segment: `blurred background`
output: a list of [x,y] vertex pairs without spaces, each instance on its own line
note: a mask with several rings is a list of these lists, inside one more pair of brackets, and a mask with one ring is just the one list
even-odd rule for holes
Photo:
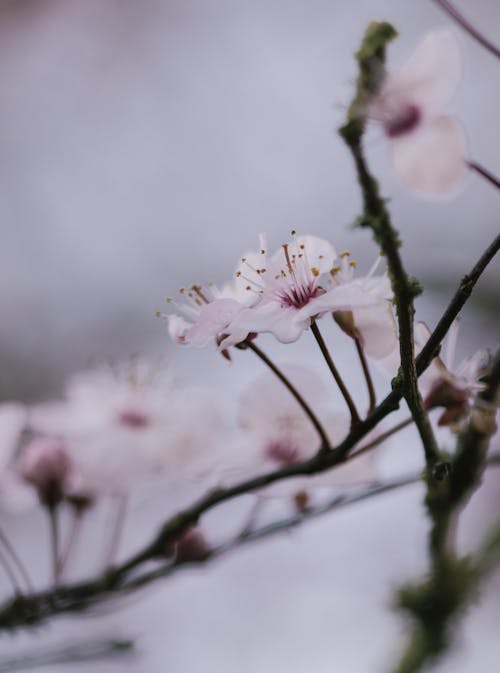
[[[97,358],[120,358],[136,353],[164,356],[184,380],[209,385],[216,379],[222,395],[232,396],[253,376],[253,365],[226,366],[214,352],[173,348],[154,313],[182,284],[227,280],[242,252],[256,246],[258,232],[267,231],[273,248],[288,238],[290,229],[330,238],[339,250],[348,248],[364,269],[377,254],[367,232],[349,230],[361,207],[351,161],[336,132],[351,97],[356,69],[352,56],[370,19],[390,19],[401,33],[390,52],[390,63],[401,64],[423,32],[449,22],[431,1],[377,0],[3,0],[0,5],[0,220],[3,229],[0,250],[0,394],[3,399],[41,400],[59,392],[65,376]],[[109,629],[139,639],[140,656],[130,663],[130,671],[190,673],[227,670],[302,673],[382,671],[398,648],[402,625],[390,610],[391,592],[400,582],[425,571],[424,542],[426,524],[419,504],[423,493],[416,487],[317,522],[294,536],[247,549],[202,571],[189,571],[128,609],[99,620],[59,620],[35,633],[1,640],[9,652]],[[455,199],[424,202],[401,188],[392,177],[386,147],[376,133],[366,147],[404,241],[403,253],[409,270],[421,280],[427,292],[419,302],[420,317],[433,324],[461,277],[498,231],[498,192],[474,175]],[[464,60],[463,82],[451,106],[467,130],[471,157],[499,175],[497,128],[499,110],[498,62],[467,36],[459,34]],[[497,576],[481,609],[472,611],[456,653],[439,671],[487,673],[499,652],[496,635],[499,613]],[[463,316],[459,355],[498,343],[499,267],[491,265]],[[177,502],[171,493],[160,505],[141,504],[133,514],[127,546],[132,549]],[[493,40],[500,32],[500,3],[496,0],[456,1],[456,5]],[[493,480],[467,514],[463,536],[465,548],[479,538],[485,508],[500,504]],[[37,522],[27,516],[16,522],[25,555],[35,551]],[[303,343],[285,354],[269,339],[269,349],[277,358],[314,357]],[[116,665],[102,663],[63,670],[112,671]],[[419,465],[419,453],[408,464]]]

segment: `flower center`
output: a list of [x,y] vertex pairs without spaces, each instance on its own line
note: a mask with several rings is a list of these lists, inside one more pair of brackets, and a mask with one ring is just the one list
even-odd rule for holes
[[126,427],[135,429],[139,428],[143,428],[149,425],[150,419],[147,414],[138,410],[134,409],[126,409],[119,412],[118,417],[118,422],[122,425]]
[[414,130],[418,125],[421,119],[421,112],[418,106],[414,104],[407,104],[398,108],[396,112],[384,121],[384,130],[389,138],[395,138],[410,132]]
[[289,442],[277,440],[273,440],[266,446],[265,453],[266,457],[281,466],[291,465],[300,461],[299,453],[298,449]]

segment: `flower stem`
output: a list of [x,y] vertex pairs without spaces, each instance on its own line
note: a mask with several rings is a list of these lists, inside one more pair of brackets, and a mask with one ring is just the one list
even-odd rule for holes
[[114,523],[113,523],[109,546],[105,558],[103,567],[106,569],[110,568],[114,563],[118,550],[122,536],[127,510],[127,497],[124,495],[120,495],[118,499],[115,515]]
[[327,364],[343,396],[351,414],[351,429],[360,422],[360,418],[356,408],[348,390],[343,381],[334,363],[319,329],[314,319],[311,323],[311,330]]
[[52,505],[47,507],[47,510],[49,518],[52,555],[53,577],[54,583],[57,586],[59,578],[59,531],[58,510],[57,506]]
[[58,576],[61,578],[67,566],[68,561],[75,547],[75,545],[80,533],[84,514],[82,510],[77,509],[73,511],[72,526],[64,549],[61,554],[58,565]]
[[500,190],[500,180],[489,171],[482,166],[478,163],[474,161],[469,161],[468,165],[470,169],[475,171],[495,187]]
[[302,396],[289,380],[264,352],[252,341],[249,340],[245,342],[245,346],[254,352],[269,368],[285,386],[299,404],[310,420],[319,435],[321,442],[321,450],[327,450],[331,445],[325,430],[315,414]]
[[362,346],[360,342],[359,338],[355,338],[355,344],[360,361],[367,386],[369,398],[369,404],[368,413],[370,414],[374,409],[376,405],[376,396],[372,378],[369,369],[367,360]]
[[31,592],[33,589],[33,585],[30,577],[27,570],[5,532],[0,528],[0,540],[9,554],[12,560],[17,568],[27,587]]
[[409,417],[377,437],[372,441],[362,446],[351,454],[349,455],[348,460],[350,460],[374,448],[383,442],[388,438],[408,426],[413,422],[413,417],[411,416]]
[[441,7],[449,16],[491,53],[498,58],[500,58],[500,49],[489,40],[464,17],[454,6],[449,0],[434,0],[437,5]]
[[12,585],[13,591],[14,589],[15,594],[20,594],[21,590],[16,577],[5,554],[0,550],[0,564],[3,568],[7,577]]

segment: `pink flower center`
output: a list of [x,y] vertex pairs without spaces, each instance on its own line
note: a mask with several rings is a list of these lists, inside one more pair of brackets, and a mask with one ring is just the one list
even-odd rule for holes
[[280,292],[280,302],[283,307],[291,307],[299,309],[306,305],[312,299],[326,292],[320,287],[316,287],[314,281],[309,284],[305,285],[293,285],[288,288],[284,289]]
[[129,428],[142,428],[148,426],[150,422],[150,419],[147,414],[138,410],[132,409],[126,409],[119,412],[118,417],[118,421],[120,424]]
[[386,133],[389,138],[395,138],[410,132],[414,130],[418,125],[421,119],[421,110],[414,104],[407,104],[399,108],[396,113],[384,122],[384,128]]
[[285,466],[294,464],[300,461],[299,450],[291,444],[283,441],[275,440],[269,443],[266,447],[265,453],[266,457],[279,465]]

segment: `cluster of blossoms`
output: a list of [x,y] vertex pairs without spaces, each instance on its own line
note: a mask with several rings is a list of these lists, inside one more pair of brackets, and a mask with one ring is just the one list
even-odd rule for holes
[[292,239],[271,255],[268,254],[265,236],[261,235],[259,251],[245,254],[238,265],[234,280],[220,290],[213,285],[206,288],[194,284],[189,291],[181,290],[189,301],[181,303],[170,301],[177,311],[164,316],[171,336],[175,342],[188,345],[201,346],[215,339],[221,351],[240,344],[260,333],[272,333],[281,343],[289,343],[297,340],[312,323],[327,314],[332,314],[347,333],[360,340],[369,353],[375,353],[377,357],[384,357],[395,347],[396,335],[391,309],[392,293],[387,275],[375,276],[376,264],[366,277],[353,278],[355,263],[349,259],[349,253],[338,254],[330,242],[314,236],[298,236],[292,231]]

